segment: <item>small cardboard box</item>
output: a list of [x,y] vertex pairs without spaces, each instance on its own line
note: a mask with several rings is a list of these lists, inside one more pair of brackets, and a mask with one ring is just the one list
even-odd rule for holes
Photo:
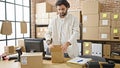
[[98,26],[99,24],[99,14],[88,14],[90,15],[86,14],[88,15],[83,15],[82,18],[83,26]]
[[82,39],[85,40],[98,40],[99,38],[98,39],[99,33],[98,35],[99,30],[98,32],[99,28],[97,27],[87,27],[89,26],[85,27],[84,25],[82,32],[82,36],[83,34]]
[[64,54],[62,50],[61,45],[54,45],[54,47],[50,49],[52,57],[52,62],[55,63],[61,63],[65,62],[64,58]]
[[81,6],[82,14],[96,14],[100,12],[100,5],[99,1],[95,0],[86,0],[81,2]]
[[24,41],[24,39],[19,39],[18,42],[18,47],[21,47],[22,52],[26,52]]
[[103,57],[106,58],[110,58],[111,54],[111,45],[109,44],[104,44],[103,47]]
[[120,27],[120,21],[111,21],[111,27]]
[[78,19],[78,22],[82,23],[82,18],[81,11],[69,11],[68,13],[72,14],[74,16]]
[[[44,13],[48,12],[52,12],[52,5],[47,2],[43,2],[41,3],[37,3],[36,6],[36,14]],[[41,11],[41,9],[42,9],[42,10]]]
[[21,57],[21,68],[43,68],[43,62],[42,57],[42,53],[38,52],[39,53],[23,53],[23,55]]
[[110,32],[110,27],[99,27],[99,40],[110,40],[110,35],[111,37]]
[[111,30],[111,40],[114,41],[120,41],[120,27],[112,27]]
[[15,53],[14,46],[5,46],[4,48],[4,52],[7,54],[14,54]]

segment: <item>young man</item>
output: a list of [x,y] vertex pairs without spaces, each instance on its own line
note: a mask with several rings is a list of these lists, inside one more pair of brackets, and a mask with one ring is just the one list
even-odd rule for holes
[[72,15],[67,13],[67,12],[70,7],[70,6],[67,0],[59,0],[56,2],[56,6],[58,15],[54,18],[53,18],[48,27],[48,31],[46,32],[45,36],[47,43],[49,46],[49,48],[52,48],[54,44],[55,45],[62,45],[61,47],[64,53],[69,55],[69,57],[73,58],[77,56],[78,56],[79,52],[78,51],[78,47],[76,43],[77,43],[77,39],[80,33],[79,30],[79,23],[77,19],[73,16]]

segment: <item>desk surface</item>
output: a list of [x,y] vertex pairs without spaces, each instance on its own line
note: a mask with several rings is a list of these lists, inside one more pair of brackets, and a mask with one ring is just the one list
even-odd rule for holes
[[[85,66],[83,66],[75,64],[61,63],[52,63],[52,62],[47,60],[43,60],[43,68],[85,68]],[[20,65],[20,63],[19,62],[9,61],[0,61],[0,68],[21,68]],[[120,64],[116,64],[115,67],[116,68],[120,68]]]
[[[72,64],[64,63],[53,63],[49,60],[43,60],[43,68],[84,68],[84,67],[76,64]],[[0,68],[21,68],[20,63],[19,62],[9,61],[0,61]]]

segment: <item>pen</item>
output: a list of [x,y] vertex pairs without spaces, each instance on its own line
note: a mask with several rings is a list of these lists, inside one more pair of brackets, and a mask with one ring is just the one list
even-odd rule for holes
[[82,62],[84,60],[79,60],[76,62]]

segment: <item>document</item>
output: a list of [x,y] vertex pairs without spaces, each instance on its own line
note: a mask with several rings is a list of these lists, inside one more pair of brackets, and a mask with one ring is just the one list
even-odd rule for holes
[[69,63],[81,64],[85,64],[93,59],[89,58],[86,58],[76,57],[72,59],[67,61]]

